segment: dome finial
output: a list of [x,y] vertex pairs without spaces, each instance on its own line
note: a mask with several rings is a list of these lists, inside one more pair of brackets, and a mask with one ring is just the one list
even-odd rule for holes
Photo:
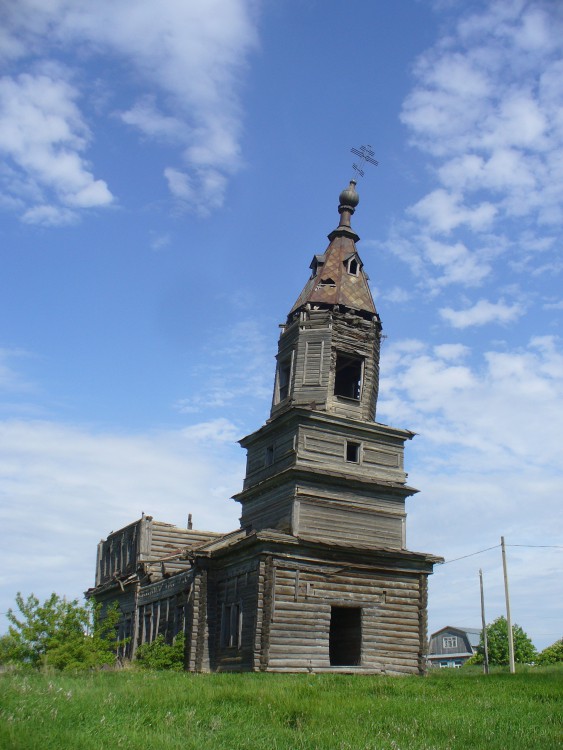
[[359,196],[355,188],[357,182],[352,178],[348,187],[341,192],[339,198],[339,205],[338,210],[341,216],[340,221],[340,226],[351,227],[350,218],[354,213],[359,201]]

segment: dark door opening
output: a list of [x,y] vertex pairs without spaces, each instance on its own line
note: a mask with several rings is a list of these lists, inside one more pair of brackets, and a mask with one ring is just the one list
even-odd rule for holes
[[330,666],[355,666],[361,664],[361,608],[345,607],[338,607],[332,606],[331,611],[329,646]]

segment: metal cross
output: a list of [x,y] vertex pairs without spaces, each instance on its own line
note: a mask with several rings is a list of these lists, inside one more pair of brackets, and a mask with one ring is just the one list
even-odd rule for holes
[[373,158],[375,154],[370,145],[362,145],[359,149],[351,148],[351,152],[359,157],[360,157],[360,166],[354,162],[353,168],[358,175],[362,177],[364,176],[364,172],[362,168],[366,162],[378,166],[378,161]]

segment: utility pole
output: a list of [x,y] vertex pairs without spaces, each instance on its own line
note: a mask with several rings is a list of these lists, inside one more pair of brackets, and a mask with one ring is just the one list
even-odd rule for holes
[[512,627],[510,611],[510,605],[507,570],[505,545],[504,536],[501,536],[501,543],[503,567],[505,591],[508,636],[509,656],[510,673],[515,673],[514,647]]
[[484,603],[483,576],[481,568],[479,571],[480,585],[481,607],[482,630],[483,634],[484,652],[484,674],[489,674],[488,642]]

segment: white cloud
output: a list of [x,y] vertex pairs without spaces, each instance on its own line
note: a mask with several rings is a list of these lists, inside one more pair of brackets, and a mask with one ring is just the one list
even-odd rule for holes
[[180,429],[143,434],[101,433],[81,427],[44,421],[0,421],[0,530],[3,553],[10,563],[2,569],[2,612],[12,605],[16,591],[45,596],[53,590],[77,597],[93,582],[96,544],[101,537],[139,517],[142,511],[164,521],[184,525],[191,511],[197,528],[224,531],[238,527],[238,505],[228,499],[242,487],[244,454],[234,441],[241,436],[236,426],[223,418]]
[[272,348],[272,341],[268,339],[257,322],[252,319],[242,319],[227,330],[223,331],[212,339],[207,346],[207,359],[205,365],[195,372],[195,381],[205,383],[202,389],[195,388],[189,397],[179,400],[176,406],[180,413],[209,413],[210,409],[238,408],[242,407],[247,412],[251,403],[259,416],[264,417],[272,396],[272,386],[275,365]]
[[182,141],[182,134],[184,127],[182,121],[175,117],[162,114],[156,107],[154,97],[146,95],[129,110],[120,114],[120,117],[125,123],[136,127],[149,137],[162,138],[167,140]]
[[[181,168],[175,172],[187,170],[198,197],[203,196],[206,212],[218,207],[223,203],[227,177],[241,166],[242,160],[240,152],[241,114],[237,93],[248,53],[257,43],[253,16],[254,4],[248,0],[207,0],[206,4],[174,0],[157,6],[150,0],[139,0],[133,5],[125,0],[100,0],[94,4],[84,0],[22,0],[5,10],[5,56],[20,60],[31,54],[54,57],[61,51],[68,56],[80,48],[80,56],[74,56],[73,65],[79,69],[101,55],[114,57],[134,70],[142,94],[118,115],[124,123],[139,130],[146,137],[173,142],[180,148]],[[83,191],[76,205],[83,206],[90,201],[99,206],[105,201],[100,184],[97,190]],[[76,110],[67,114],[67,125],[79,116]],[[52,174],[54,165],[46,164],[46,174]],[[109,79],[105,85],[111,89],[116,83]],[[62,81],[53,81],[52,85],[64,86]],[[187,201],[187,207],[199,208]],[[176,185],[169,181],[172,191]]]
[[169,167],[164,170],[164,175],[167,181],[169,189],[174,197],[186,203],[193,201],[195,202],[195,191],[190,178],[189,175],[171,167]]
[[381,290],[377,290],[374,295],[376,299],[380,300],[384,299],[386,301],[400,304],[409,301],[412,295],[409,291],[401,287],[395,286],[387,291]]
[[[409,502],[408,548],[432,551],[450,560],[499,543],[500,536],[505,534],[508,544],[561,545],[562,512],[558,494],[561,480],[561,448],[560,427],[563,416],[563,353],[560,340],[547,335],[530,339],[521,349],[491,349],[476,360],[469,349],[454,342],[432,348],[415,340],[382,347],[382,383],[377,418],[415,431],[419,434],[406,449],[405,463],[410,483],[423,491]],[[486,554],[437,569],[431,581],[430,600],[431,631],[446,624],[479,625],[478,568],[485,569],[487,620],[503,612],[502,573],[498,549]],[[514,620],[541,635],[543,646],[557,638],[550,632],[557,623],[544,620],[556,612],[563,593],[562,582],[555,572],[560,570],[562,549],[509,549],[509,568]]]
[[544,308],[544,309],[563,310],[563,300],[558,300],[560,301],[549,303],[545,303]]
[[[439,347],[433,354],[419,342],[410,342],[408,349],[391,345],[383,350],[380,412],[395,420],[409,414],[412,428],[425,434],[426,439],[447,445],[454,450],[456,446],[471,447],[471,465],[486,474],[493,468],[504,470],[507,466],[494,464],[501,459],[518,471],[522,468],[517,462],[524,460],[531,466],[546,466],[557,472],[560,466],[559,418],[563,416],[563,355],[559,341],[551,336],[531,338],[526,348],[509,351],[490,350],[479,365],[451,363]],[[458,466],[456,456],[448,459],[465,472],[470,464]],[[468,350],[459,350],[466,358]]]
[[[527,231],[544,232],[546,226],[558,227],[563,217],[563,13],[556,4],[539,0],[509,3],[498,0],[476,12],[473,8],[462,10],[456,21],[431,49],[421,55],[414,68],[415,85],[404,102],[401,118],[409,130],[412,142],[433,160],[437,184],[408,210],[415,222],[414,234],[451,235],[463,234],[463,244],[470,247],[491,231],[516,239],[522,228],[517,222],[525,219]],[[421,257],[413,270],[430,282],[430,276],[425,269],[427,258]],[[406,257],[400,237],[395,236],[390,247],[401,257]],[[412,231],[410,222],[399,228],[400,233]],[[516,253],[520,253],[520,246],[514,241]]]
[[33,205],[23,215],[23,220],[29,223],[43,223],[47,224],[68,223],[73,217],[72,207],[90,208],[108,206],[113,198],[105,182],[95,179],[81,153],[86,149],[90,135],[76,104],[78,91],[63,79],[56,80],[50,76],[22,74],[16,78],[5,76],[0,79],[0,151],[11,160],[12,169],[3,173],[3,183],[8,192],[23,197],[32,194],[52,202]]
[[454,327],[461,329],[473,326],[479,326],[491,323],[501,323],[505,324],[516,320],[524,314],[526,310],[521,304],[508,305],[502,300],[492,303],[485,299],[481,299],[472,306],[461,310],[455,310],[451,308],[443,308],[439,310],[440,316]]
[[423,198],[418,203],[411,207],[410,212],[428,225],[428,229],[432,232],[449,234],[451,230],[463,225],[467,225],[475,230],[481,231],[488,228],[494,218],[496,210],[492,204],[485,202],[471,208],[461,206],[461,196],[450,193],[442,189],[437,189]]
[[439,269],[443,273],[439,276],[433,275],[433,279],[428,283],[431,287],[436,288],[450,284],[457,283],[467,286],[476,286],[489,275],[491,268],[489,263],[479,254],[470,252],[464,244],[460,242],[453,244],[445,243],[427,239],[421,243],[425,251],[425,257],[435,269]]

